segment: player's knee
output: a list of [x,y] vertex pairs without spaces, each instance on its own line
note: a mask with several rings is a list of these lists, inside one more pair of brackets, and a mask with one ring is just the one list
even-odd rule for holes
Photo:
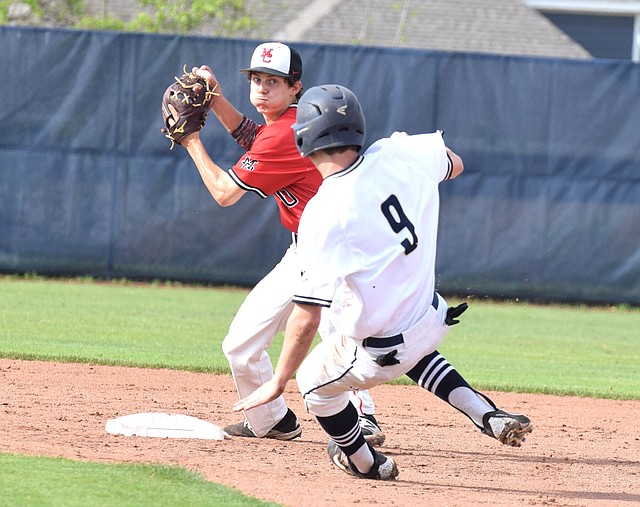
[[306,410],[313,415],[323,417],[329,417],[334,415],[344,409],[350,402],[348,391],[327,394],[319,391],[308,392],[304,396],[304,401]]
[[222,350],[230,365],[236,369],[245,367],[249,364],[253,364],[263,359],[266,350],[269,344],[264,344],[258,343],[254,340],[240,340],[234,335],[230,334],[222,341]]
[[231,339],[228,335],[222,342],[222,350],[224,354],[229,361],[237,355],[238,348],[238,343]]

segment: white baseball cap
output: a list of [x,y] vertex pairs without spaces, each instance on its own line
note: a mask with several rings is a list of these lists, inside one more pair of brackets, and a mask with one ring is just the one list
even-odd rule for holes
[[242,70],[239,72],[261,72],[282,77],[289,77],[299,81],[302,75],[302,61],[298,52],[293,48],[278,42],[268,42],[259,45],[254,51],[251,60],[250,67]]

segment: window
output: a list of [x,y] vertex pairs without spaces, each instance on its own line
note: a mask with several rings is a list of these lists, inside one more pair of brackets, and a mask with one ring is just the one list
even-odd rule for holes
[[634,23],[634,16],[607,16],[551,13],[542,13],[553,23],[575,41],[586,49],[593,56],[597,58],[632,59],[632,54]]
[[636,62],[640,62],[640,1],[623,0],[523,0],[529,7],[537,10],[576,42],[581,45],[596,58],[630,59]]

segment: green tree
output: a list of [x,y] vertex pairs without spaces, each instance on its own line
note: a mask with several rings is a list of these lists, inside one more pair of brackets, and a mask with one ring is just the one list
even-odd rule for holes
[[[187,34],[206,23],[210,23],[213,27],[211,33],[220,36],[232,36],[257,26],[257,21],[251,17],[244,0],[137,0],[141,10],[131,21],[126,21],[111,12],[98,16],[88,14],[84,0],[23,0],[19,2],[8,0],[0,0],[0,24],[13,23],[85,29]],[[9,10],[19,4],[22,6],[20,18],[11,19]],[[29,13],[25,16],[24,12],[27,5]]]

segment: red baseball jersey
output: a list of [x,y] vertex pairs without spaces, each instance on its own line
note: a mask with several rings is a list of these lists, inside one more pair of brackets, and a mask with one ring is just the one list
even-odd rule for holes
[[254,192],[263,198],[274,195],[279,208],[281,223],[290,231],[297,233],[301,215],[307,203],[316,193],[322,181],[322,177],[310,160],[301,157],[296,146],[292,126],[296,119],[297,105],[291,105],[280,118],[270,125],[260,125],[250,148],[229,171],[230,176],[242,189]]

